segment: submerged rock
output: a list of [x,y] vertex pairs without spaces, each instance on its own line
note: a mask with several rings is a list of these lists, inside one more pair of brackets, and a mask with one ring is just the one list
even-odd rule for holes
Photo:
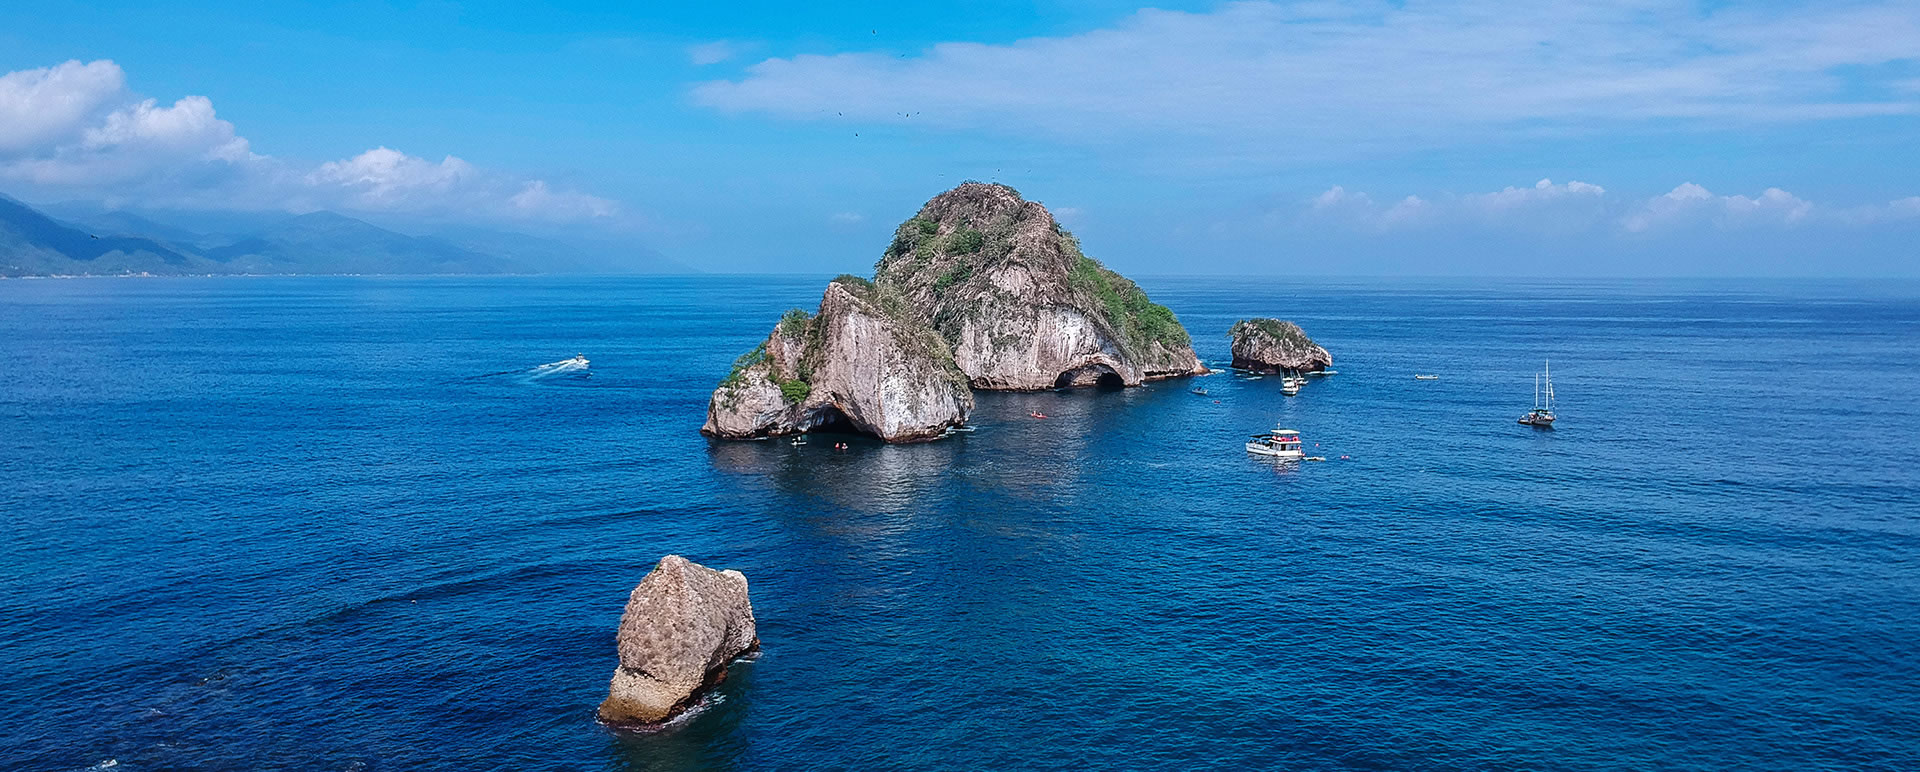
[[619,664],[613,675],[609,695],[597,710],[602,721],[615,725],[642,725],[664,721],[687,707],[698,692],[724,677],[725,664],[759,645],[746,577],[737,571],[717,571],[669,554],[632,591],[617,634]]
[[892,442],[935,439],[949,427],[963,424],[973,407],[973,397],[944,340],[905,306],[906,300],[889,287],[878,286],[857,277],[842,277],[829,284],[816,315],[789,311],[762,345],[736,362],[735,369],[713,393],[703,434],[733,439],[796,434],[820,428],[852,429]]
[[1233,367],[1260,372],[1318,372],[1333,364],[1330,353],[1307,337],[1303,330],[1293,322],[1268,318],[1240,320],[1230,330]]
[[1022,199],[1014,189],[998,184],[967,183],[934,198],[897,229],[894,240],[876,267],[876,283],[898,287],[926,322],[951,343],[955,361],[975,389],[1032,390],[1103,383],[1132,386],[1148,380],[1207,373],[1194,354],[1188,334],[1169,309],[1151,302],[1138,286],[1081,253],[1077,239],[1061,227],[1043,205]]
[[929,201],[916,216],[899,226],[871,281],[844,275],[829,285],[816,315],[790,310],[764,343],[740,359],[712,395],[703,434],[738,439],[796,434],[815,429],[846,428],[891,442],[935,439],[965,421],[973,406],[971,389],[1030,390],[1102,384],[1133,386],[1150,380],[1207,373],[1191,348],[1189,335],[1169,309],[1151,302],[1138,286],[1081,253],[1077,241],[1038,203],[1026,201],[1007,186],[968,182]]

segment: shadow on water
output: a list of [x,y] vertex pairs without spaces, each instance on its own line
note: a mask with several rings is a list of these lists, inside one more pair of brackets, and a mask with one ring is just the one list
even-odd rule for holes
[[[864,435],[833,432],[817,432],[806,435],[806,445],[793,445],[788,437],[756,441],[709,440],[709,456],[717,470],[736,476],[740,484],[748,486],[766,485],[782,496],[819,500],[833,507],[864,513],[900,512],[909,509],[915,500],[941,481],[947,466],[954,463],[966,440],[960,436],[927,443],[890,445]],[[839,442],[847,446],[843,449],[834,448]]]

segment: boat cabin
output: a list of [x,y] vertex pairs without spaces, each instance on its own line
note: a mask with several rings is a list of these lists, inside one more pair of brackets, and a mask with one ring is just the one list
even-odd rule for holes
[[1284,458],[1298,458],[1303,456],[1302,441],[1297,430],[1278,428],[1268,432],[1252,436],[1252,441],[1246,443],[1247,450],[1253,453]]

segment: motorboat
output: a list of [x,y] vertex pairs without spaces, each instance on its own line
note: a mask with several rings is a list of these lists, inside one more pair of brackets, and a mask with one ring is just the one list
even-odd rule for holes
[[1303,381],[1293,376],[1287,376],[1283,379],[1281,390],[1282,394],[1288,396],[1293,396],[1298,394],[1301,388]]
[[1435,380],[1439,380],[1440,376],[1436,374],[1415,374],[1413,379],[1418,380],[1428,381]]
[[1299,460],[1304,458],[1300,436],[1296,430],[1285,428],[1276,428],[1270,431],[1255,435],[1245,445],[1246,451],[1253,454],[1271,457],[1282,460]]

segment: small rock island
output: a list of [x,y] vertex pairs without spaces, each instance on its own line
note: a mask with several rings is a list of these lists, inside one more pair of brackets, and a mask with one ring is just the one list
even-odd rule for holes
[[727,662],[758,647],[757,632],[746,579],[739,571],[717,571],[675,555],[666,555],[630,594],[617,635],[618,665],[611,680],[609,695],[597,711],[602,721],[615,726],[640,726],[662,722],[688,708],[699,693],[724,677]]
[[762,345],[742,356],[712,395],[703,433],[718,438],[747,439],[834,428],[865,433],[890,442],[928,441],[965,422],[972,409],[974,389],[1024,391],[1091,385],[1136,386],[1147,381],[1207,373],[1192,349],[1189,334],[1170,310],[1152,302],[1138,286],[1082,253],[1077,240],[1043,207],[1004,185],[969,182],[937,196],[897,229],[871,280],[845,275],[830,282],[816,314],[789,310]]
[[1239,321],[1230,328],[1232,367],[1262,373],[1292,372],[1297,373],[1322,371],[1332,365],[1332,357],[1326,349],[1316,344],[1293,322],[1269,318],[1253,318]]

